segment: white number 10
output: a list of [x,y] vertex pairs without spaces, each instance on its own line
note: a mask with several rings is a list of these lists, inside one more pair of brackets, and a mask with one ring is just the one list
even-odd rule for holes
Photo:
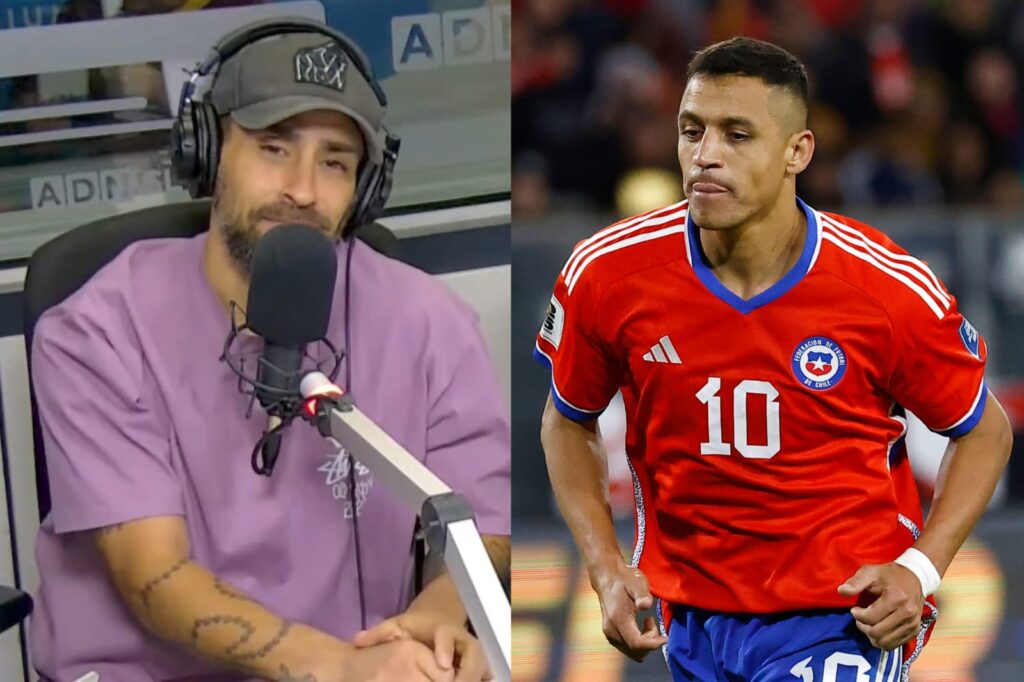
[[[842,652],[834,652],[825,661],[822,682],[836,682],[839,667],[856,668],[856,682],[870,682],[871,664],[861,655]],[[810,667],[813,657],[808,657],[792,667],[790,671],[791,675],[800,679],[800,682],[815,682],[812,668]],[[884,671],[879,669],[879,676],[875,679],[880,679]],[[880,667],[887,667],[887,663],[880,663]]]
[[[755,459],[770,459],[780,451],[780,422],[778,397],[780,392],[769,382],[753,380],[742,380],[733,391],[733,435],[736,449],[743,457]],[[721,400],[717,394],[721,387],[721,379],[717,377],[709,377],[708,381],[696,396],[702,403],[708,406],[708,442],[701,443],[701,455],[731,455],[731,445],[723,440]],[[747,399],[750,394],[765,395],[767,400],[767,443],[763,445],[750,445],[747,440]]]

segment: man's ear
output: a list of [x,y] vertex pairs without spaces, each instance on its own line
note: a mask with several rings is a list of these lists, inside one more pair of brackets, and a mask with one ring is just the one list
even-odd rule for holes
[[809,164],[812,158],[815,147],[815,142],[813,134],[809,129],[805,129],[791,136],[787,148],[787,159],[786,172],[792,175],[796,175],[802,172]]

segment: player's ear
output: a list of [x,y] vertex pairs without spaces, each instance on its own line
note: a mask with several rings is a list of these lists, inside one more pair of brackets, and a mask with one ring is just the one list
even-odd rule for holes
[[802,172],[809,164],[813,155],[815,144],[813,133],[809,129],[805,129],[790,136],[787,148],[787,163],[786,168],[787,174],[796,175]]

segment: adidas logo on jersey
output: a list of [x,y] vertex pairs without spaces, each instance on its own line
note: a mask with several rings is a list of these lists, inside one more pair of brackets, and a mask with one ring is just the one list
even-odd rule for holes
[[677,364],[682,364],[680,359],[669,337],[666,335],[661,338],[658,343],[652,346],[649,352],[643,355],[643,360],[650,362]]

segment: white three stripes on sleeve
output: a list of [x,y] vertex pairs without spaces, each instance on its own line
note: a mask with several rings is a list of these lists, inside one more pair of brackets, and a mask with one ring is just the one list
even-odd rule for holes
[[[586,267],[598,257],[636,244],[671,235],[685,233],[686,227],[685,222],[648,233],[644,233],[609,244],[595,251],[579,264],[578,270],[566,281],[568,288],[568,294],[571,294],[575,286]],[[685,218],[685,210],[680,213]]]
[[[685,232],[686,202],[676,204],[609,227],[579,244],[563,268],[562,275],[570,295],[585,268],[598,257],[629,246],[672,234]],[[628,235],[641,230],[672,223],[669,227],[623,239]]]
[[894,253],[869,239],[861,233],[846,226],[839,228],[834,220],[823,215],[823,224],[822,239],[828,241],[849,254],[871,265],[904,284],[918,295],[941,320],[953,300],[945,292],[935,276],[924,263],[912,257]]
[[590,237],[582,241],[574,250],[561,272],[562,276],[568,278],[582,257],[591,250],[619,236],[633,232],[633,228],[639,229],[639,224],[652,219],[657,219],[670,214],[674,215],[677,209],[681,208],[685,211],[686,200],[676,204],[621,221],[599,231]]
[[862,233],[825,216],[823,220],[832,230],[835,235],[841,238],[850,245],[858,247],[869,252],[886,265],[902,272],[909,274],[927,288],[929,292],[939,300],[947,305],[951,303],[951,297],[946,293],[942,284],[926,264],[918,259],[908,255],[896,253],[871,240]]

